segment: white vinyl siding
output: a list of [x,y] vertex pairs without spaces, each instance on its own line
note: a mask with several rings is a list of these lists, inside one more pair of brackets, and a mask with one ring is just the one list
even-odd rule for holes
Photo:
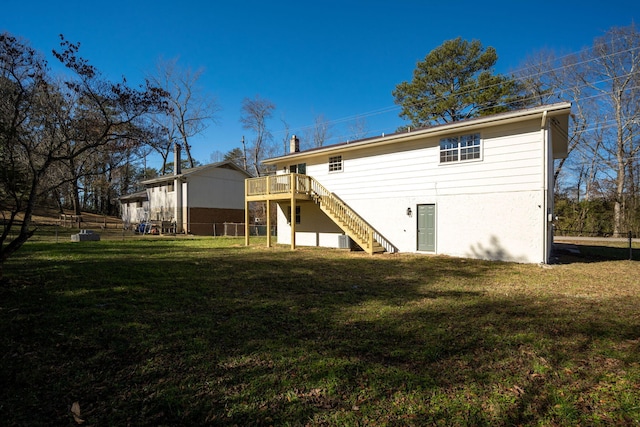
[[[416,141],[404,144],[403,150],[389,151],[395,149],[392,145],[360,150],[357,157],[353,157],[354,153],[346,152],[342,155],[343,167],[349,167],[341,174],[327,173],[327,163],[307,163],[307,173],[346,201],[375,198],[412,197],[416,195],[479,194],[501,191],[522,191],[537,190],[542,187],[542,155],[539,130],[534,122],[528,122],[524,128],[510,130],[505,127],[483,132],[483,162],[459,162],[446,167],[440,167],[439,138]],[[514,137],[510,132],[523,132]]]
[[190,207],[216,208],[233,209],[244,209],[244,181],[247,176],[236,170],[224,168],[211,168],[199,172],[189,176],[188,194]]
[[[301,204],[296,206],[301,212],[299,224],[296,224],[296,244],[302,246],[318,246],[339,248],[339,236],[344,235],[343,231],[320,210],[315,204],[308,202],[301,202]],[[278,243],[285,244],[290,244],[290,217],[291,205],[286,203],[278,204],[277,215],[277,222],[279,230],[285,229],[289,230],[287,233],[278,233]]]
[[[436,204],[439,213],[436,226],[438,237],[436,253],[476,258],[500,258],[522,262],[540,262],[539,234],[543,227],[543,216],[539,207],[543,202],[542,189],[545,183],[543,167],[543,145],[538,119],[483,129],[480,150],[481,161],[461,161],[449,163],[445,166],[440,163],[440,136],[403,142],[402,146],[386,145],[341,152],[343,172],[338,174],[329,171],[328,157],[308,157],[307,162],[307,173],[348,204],[402,252],[416,252],[416,219],[405,214],[409,206],[415,213],[417,204]],[[286,239],[287,231],[278,234]]]

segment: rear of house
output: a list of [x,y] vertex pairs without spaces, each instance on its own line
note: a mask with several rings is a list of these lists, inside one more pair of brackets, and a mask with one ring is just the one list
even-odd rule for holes
[[[293,153],[264,162],[276,166],[278,174],[304,173],[332,193],[375,230],[375,235],[386,251],[419,252],[474,258],[534,263],[549,262],[552,240],[554,159],[565,157],[567,153],[569,103],[560,103],[423,129]],[[342,247],[350,231],[317,203],[318,197],[278,200],[278,243],[307,246]]]

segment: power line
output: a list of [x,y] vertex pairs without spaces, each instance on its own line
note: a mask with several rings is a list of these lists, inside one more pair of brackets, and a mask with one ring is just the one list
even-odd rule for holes
[[[602,58],[609,58],[628,53],[632,53],[640,50],[640,46],[636,46],[620,51],[616,51],[606,55],[597,57],[596,56],[580,61],[561,65],[554,68],[536,73],[524,73],[524,71],[534,68],[534,66],[530,66],[511,72],[515,80],[521,83],[533,78],[537,78],[581,65],[585,65],[589,63],[602,60]],[[327,125],[332,126],[360,118],[364,118],[390,112],[401,109],[402,107],[395,105],[380,108],[372,111],[353,115],[337,119],[324,121]],[[585,54],[590,51],[594,50],[593,46],[574,53],[570,53],[560,57],[552,59],[549,63],[559,62],[564,59],[571,57],[578,57]],[[302,131],[315,128],[313,124],[292,129]],[[473,89],[474,91],[486,90],[498,86],[495,84]],[[614,79],[610,78],[594,83],[605,83]],[[514,102],[519,102],[531,100],[533,96],[530,98],[520,99]],[[483,107],[479,105],[478,111],[486,110],[489,106]],[[469,94],[472,90],[459,93],[459,95]],[[618,77],[627,77],[633,73],[632,72]],[[419,101],[413,104],[414,107],[419,106]],[[439,117],[434,115],[429,120]],[[561,95],[558,93],[552,93],[556,96]],[[618,41],[622,38],[619,38],[613,41]],[[585,85],[580,88],[587,87]]]
[[[573,57],[577,58],[584,57],[596,48],[593,46],[576,52],[572,52],[539,64],[524,67],[511,73],[513,80],[520,83],[532,80],[540,80],[546,75],[552,75],[579,66],[602,60],[603,56],[592,56],[580,61],[566,63],[565,59]],[[325,125],[332,127],[360,119],[364,119],[400,110],[403,107],[396,105],[391,105],[360,113],[321,122]],[[557,88],[543,95],[548,99],[556,98],[560,100],[566,97],[566,92],[573,92],[580,93],[590,86],[607,84],[617,78],[625,78],[633,75],[633,71],[615,77],[611,77],[594,82],[585,82],[581,85],[577,85],[571,88]],[[314,129],[317,124],[310,124],[293,128],[283,129],[271,132],[275,135],[284,135],[286,132],[296,134]],[[611,52],[603,58],[612,58],[616,56],[640,51],[640,46],[635,46],[624,50]],[[602,97],[606,97],[608,92],[571,99],[575,103],[580,103],[589,100],[596,100]],[[511,103],[502,104],[508,106],[516,103],[529,102],[539,97],[533,94],[528,97],[515,100]],[[368,135],[379,135],[387,131],[393,134],[394,130],[379,128],[365,132]],[[327,139],[327,141],[337,140],[341,141],[348,140],[349,136],[343,133]],[[610,126],[596,125],[582,132],[592,132],[598,129],[605,129]],[[547,64],[552,67],[543,71],[532,73],[527,72],[538,67],[543,67]],[[484,111],[492,106],[479,104],[473,107],[479,112]],[[497,85],[489,85],[472,90],[478,91],[491,89]],[[432,115],[429,120],[437,119],[438,115]],[[627,90],[636,90],[639,86],[633,86]],[[413,104],[414,108],[422,102],[418,101]],[[553,67],[553,64],[561,63],[561,65]],[[612,40],[618,43],[621,38]],[[459,93],[463,95],[471,91]]]

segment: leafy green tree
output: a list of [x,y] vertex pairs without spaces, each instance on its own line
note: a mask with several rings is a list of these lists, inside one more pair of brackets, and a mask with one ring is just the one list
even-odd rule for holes
[[493,73],[493,68],[498,58],[495,49],[491,47],[485,49],[477,39],[471,42],[459,38],[446,41],[427,55],[423,61],[418,62],[411,81],[399,83],[392,93],[396,103],[402,107],[400,117],[411,121],[411,127],[422,127],[436,124],[453,122],[484,115],[492,114],[522,107],[525,98],[519,96],[520,85],[512,78]]
[[236,147],[226,153],[223,158],[224,161],[230,161],[234,162],[238,166],[246,170],[246,160],[244,157],[243,151],[238,147]]

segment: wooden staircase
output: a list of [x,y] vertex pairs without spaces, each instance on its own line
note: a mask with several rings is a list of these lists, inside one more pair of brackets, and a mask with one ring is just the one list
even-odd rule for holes
[[374,229],[360,216],[337,196],[329,191],[317,181],[307,175],[309,188],[307,190],[310,197],[330,219],[336,223],[351,239],[365,251],[370,254],[385,252],[385,248],[376,239],[378,235]]

